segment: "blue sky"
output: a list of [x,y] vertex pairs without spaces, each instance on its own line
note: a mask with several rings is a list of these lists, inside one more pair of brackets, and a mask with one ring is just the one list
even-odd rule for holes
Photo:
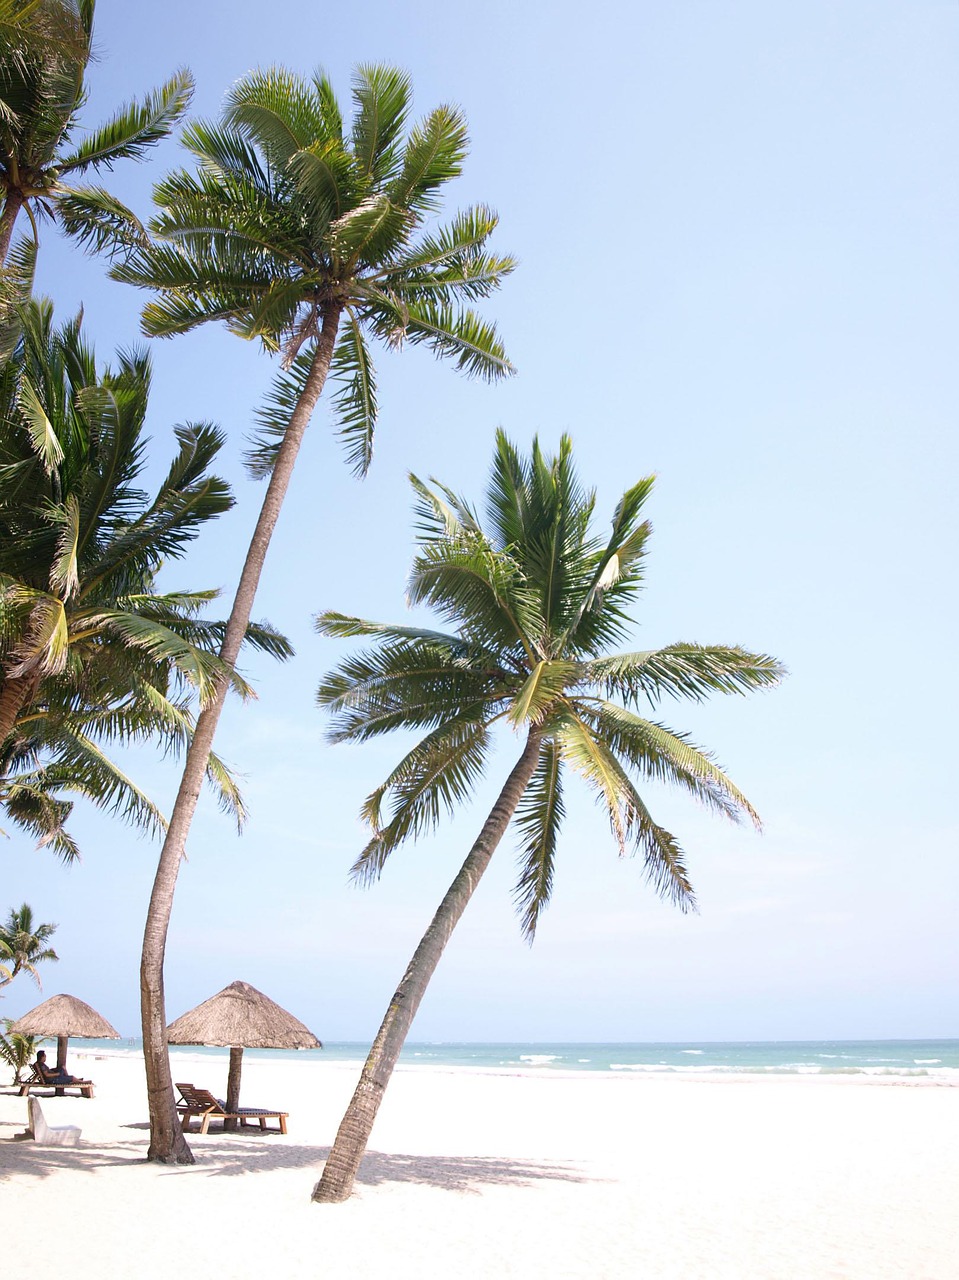
[[[450,5],[361,1],[335,10],[293,0],[221,10],[174,0],[155,8],[100,0],[88,122],[188,64],[198,80],[195,114],[213,115],[229,83],[254,66],[325,67],[346,99],[355,62],[389,60],[412,73],[419,113],[453,100],[469,117],[473,154],[447,208],[488,201],[502,216],[496,243],[522,265],[490,305],[520,374],[505,386],[470,384],[420,351],[379,357],[381,416],[375,463],[367,482],[351,480],[320,407],[276,536],[256,610],[293,638],[298,657],[284,668],[250,662],[260,701],[227,708],[216,746],[242,775],[252,817],[241,839],[209,800],[200,807],[180,879],[166,963],[170,1018],[240,977],[268,992],[328,1040],[370,1038],[409,957],[519,748],[507,735],[481,796],[433,839],[399,853],[373,890],[350,887],[346,872],[364,840],[357,807],[398,755],[399,745],[328,748],[312,697],[320,674],[345,650],[312,634],[311,615],[324,607],[398,620],[411,549],[407,470],[434,475],[478,500],[498,424],[520,443],[572,434],[582,478],[597,487],[603,520],[628,482],[655,471],[648,586],[637,611],[637,647],[683,639],[739,643],[778,655],[792,674],[777,692],[663,713],[713,749],[765,818],[763,836],[719,823],[681,797],[653,793],[654,812],[685,844],[702,911],[685,917],[651,895],[636,861],[622,860],[587,794],[573,794],[552,905],[529,949],[511,910],[512,850],[504,843],[451,943],[413,1028],[413,1039],[643,1040],[957,1035],[957,824],[954,809],[956,464],[959,179],[954,165],[959,7],[930,0],[812,0],[800,6],[723,2]],[[77,811],[83,863],[66,869],[17,834],[4,843],[4,907],[29,900],[39,919],[57,921],[60,964],[44,970],[44,995],[66,990],[96,1005],[125,1035],[138,1034],[137,956],[157,847],[102,815]],[[167,465],[173,422],[213,418],[231,434],[223,469],[237,488],[238,504],[167,577],[168,585],[233,587],[262,491],[240,468],[244,437],[273,368],[254,346],[213,330],[156,345],[151,424],[158,473]],[[82,302],[101,357],[136,340],[140,297],[44,231],[41,282],[65,316]],[[145,214],[151,186],[180,156],[171,142],[149,164],[116,172],[112,187]],[[178,772],[141,750],[128,767],[169,808]],[[20,978],[1,1009],[14,1017],[42,997]]]

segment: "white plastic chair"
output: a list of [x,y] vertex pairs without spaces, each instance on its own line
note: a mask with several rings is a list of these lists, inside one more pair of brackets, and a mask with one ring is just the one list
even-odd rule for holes
[[38,1144],[47,1145],[78,1146],[82,1129],[76,1126],[65,1126],[53,1127],[47,1125],[38,1099],[30,1095],[28,1099],[29,1123],[34,1139]]

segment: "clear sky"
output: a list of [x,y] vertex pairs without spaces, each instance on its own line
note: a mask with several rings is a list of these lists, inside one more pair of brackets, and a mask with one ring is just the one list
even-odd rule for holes
[[[351,480],[320,408],[271,551],[256,611],[292,636],[298,657],[284,668],[250,662],[260,701],[227,708],[216,747],[241,773],[252,816],[241,838],[208,798],[200,808],[180,878],[166,964],[170,1019],[239,977],[261,987],[327,1040],[371,1038],[408,959],[519,749],[506,734],[483,795],[431,840],[397,853],[376,888],[352,888],[346,873],[365,838],[356,810],[398,756],[401,744],[329,748],[313,690],[344,647],[313,636],[310,617],[323,606],[398,621],[412,546],[406,471],[434,475],[479,501],[496,425],[522,444],[571,432],[582,477],[597,487],[604,521],[627,483],[655,471],[648,586],[637,612],[637,648],[681,640],[739,643],[780,656],[792,673],[779,691],[664,711],[663,718],[709,745],[765,818],[764,835],[722,824],[681,796],[652,794],[653,813],[685,843],[702,912],[684,917],[650,893],[637,861],[619,859],[603,818],[573,782],[553,901],[531,949],[522,940],[511,906],[512,848],[503,844],[444,957],[412,1031],[412,1039],[619,1040],[957,1036],[958,870],[955,805],[957,397],[959,6],[945,0],[699,0],[465,5],[361,0],[339,7],[298,0],[220,5],[99,0],[88,123],[187,64],[197,76],[196,113],[212,115],[231,81],[273,61],[306,73],[323,64],[346,99],[354,63],[387,60],[410,70],[419,111],[454,100],[469,117],[473,152],[448,208],[483,199],[501,213],[496,245],[522,264],[486,312],[497,319],[520,374],[506,386],[470,384],[420,350],[380,360],[381,412],[376,461],[367,482]],[[44,967],[44,996],[65,990],[92,1003],[126,1035],[139,1035],[137,957],[158,847],[106,817],[77,809],[83,863],[66,869],[18,834],[4,842],[1,910],[27,899],[40,920],[56,921],[60,965]],[[158,473],[167,467],[175,421],[214,418],[231,433],[223,470],[237,486],[238,504],[167,577],[167,585],[232,589],[263,489],[245,478],[238,459],[272,364],[255,346],[214,331],[156,344],[151,424]],[[64,316],[82,302],[101,357],[136,340],[140,294],[105,279],[102,263],[80,257],[45,230],[41,282]],[[116,171],[112,186],[145,215],[152,183],[180,158],[172,142],[150,164]],[[128,767],[169,808],[179,773],[140,750]],[[43,998],[21,977],[0,1007],[13,1017]]]

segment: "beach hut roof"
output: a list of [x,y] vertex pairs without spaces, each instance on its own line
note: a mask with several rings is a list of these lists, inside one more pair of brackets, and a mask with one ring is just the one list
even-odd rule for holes
[[248,983],[235,981],[218,993],[171,1023],[167,1029],[167,1040],[173,1044],[199,1044],[226,1047],[277,1048],[322,1048],[321,1042],[304,1024]]
[[9,1029],[21,1035],[42,1037],[101,1038],[120,1039],[119,1033],[93,1008],[78,998],[65,994],[60,994],[49,998],[14,1022]]

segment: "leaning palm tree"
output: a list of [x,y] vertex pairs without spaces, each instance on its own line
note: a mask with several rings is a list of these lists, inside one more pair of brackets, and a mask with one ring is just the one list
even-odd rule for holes
[[45,961],[57,962],[59,958],[54,950],[46,945],[56,930],[56,924],[35,924],[31,907],[25,903],[17,910],[11,909],[6,922],[0,926],[0,987],[7,985],[21,972],[26,972],[32,977],[38,988],[43,988],[36,966]]
[[190,73],[182,69],[161,88],[120,109],[114,117],[71,148],[86,90],[84,81],[92,50],[95,0],[39,0],[28,4],[4,1],[0,13],[0,263],[6,262],[19,213],[25,211],[36,239],[38,217],[53,216],[69,232],[96,248],[104,245],[103,226],[130,229],[132,216],[103,188],[79,188],[69,185],[73,176],[110,168],[119,160],[139,158],[168,133],[187,108],[193,87]]
[[[467,305],[490,294],[513,267],[513,260],[488,253],[486,244],[498,220],[483,206],[460,214],[446,227],[426,232],[423,223],[438,209],[443,186],[460,173],[467,148],[466,123],[458,110],[442,105],[407,131],[411,84],[401,71],[377,66],[361,68],[353,79],[354,121],[348,130],[328,79],[318,74],[311,83],[279,68],[252,74],[230,90],[221,124],[192,124],[182,135],[199,162],[197,173],[176,172],[154,190],[160,210],[150,226],[158,240],[133,252],[114,268],[114,277],[160,291],[142,314],[146,332],[162,336],[183,333],[211,320],[224,320],[232,331],[283,354],[283,370],[265,411],[251,461],[254,471],[270,480],[240,580],[221,655],[227,665],[233,664],[300,444],[329,372],[338,386],[334,401],[349,462],[360,476],[370,467],[377,402],[368,338],[394,346],[423,343],[467,373],[492,380],[511,371],[496,332]],[[162,963],[175,883],[223,697],[217,697],[199,718],[161,859],[145,932],[141,977],[141,999],[151,1121],[150,1159],[192,1162],[177,1116],[164,1034]]]
[[352,869],[359,881],[373,881],[398,845],[433,828],[443,812],[463,803],[483,773],[497,723],[524,735],[523,747],[488,817],[403,976],[366,1061],[313,1199],[336,1202],[348,1197],[383,1095],[418,1007],[444,947],[513,817],[521,845],[516,897],[523,929],[530,941],[551,894],[559,832],[564,815],[564,772],[578,773],[606,811],[618,850],[636,849],[656,890],[686,910],[694,904],[683,852],[676,838],[654,820],[635,779],[674,783],[724,816],[759,821],[748,801],[710,756],[683,734],[639,713],[667,696],[700,699],[711,693],[742,693],[777,683],[783,670],[773,658],[734,647],[679,643],[654,651],[607,654],[629,631],[628,606],[639,591],[650,525],[640,517],[653,482],[645,478],[626,491],[614,512],[611,535],[604,546],[591,529],[595,495],[581,487],[573,470],[570,440],[564,436],[555,459],[546,457],[536,441],[527,460],[499,432],[487,499],[488,533],[467,502],[434,481],[432,489],[413,477],[421,542],[410,580],[410,603],[430,605],[453,630],[448,633],[407,626],[387,626],[327,611],[317,619],[321,635],[375,637],[374,647],[343,662],[319,687],[318,701],[334,713],[333,742],[360,742],[397,729],[425,733],[362,807],[373,835]]
[[[181,557],[204,524],[232,507],[230,488],[209,470],[223,439],[210,423],[177,427],[178,452],[152,500],[138,485],[147,462],[144,433],[151,375],[145,354],[121,354],[117,370],[100,370],[76,320],[56,328],[50,303],[41,300],[20,308],[20,336],[11,359],[0,370],[0,805],[8,817],[68,860],[77,850],[63,825],[72,805],[64,793],[80,794],[151,829],[165,825],[155,806],[103,749],[116,742],[158,741],[165,750],[185,749],[194,728],[194,702],[207,700],[225,668],[217,654],[225,624],[201,616],[214,591],[159,591],[155,581],[164,562]],[[213,756],[207,772],[223,803],[242,816],[241,802],[230,772]],[[249,629],[250,642],[280,657],[290,654],[288,643],[265,626]],[[233,686],[248,696],[249,686],[234,673]]]

